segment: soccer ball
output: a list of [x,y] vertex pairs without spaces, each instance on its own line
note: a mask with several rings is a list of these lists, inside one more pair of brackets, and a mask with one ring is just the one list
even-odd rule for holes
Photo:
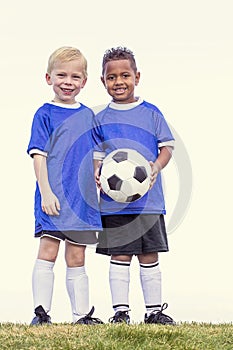
[[125,203],[133,202],[141,198],[149,189],[151,168],[149,162],[139,153],[135,150],[131,149],[117,149],[107,155],[103,162],[100,175],[101,186],[104,192],[115,201]]

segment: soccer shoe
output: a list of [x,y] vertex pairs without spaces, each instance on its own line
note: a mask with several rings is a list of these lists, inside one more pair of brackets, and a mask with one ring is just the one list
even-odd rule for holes
[[176,324],[174,320],[169,316],[162,313],[166,308],[167,310],[168,304],[166,303],[165,302],[162,306],[160,311],[156,311],[152,312],[149,316],[145,315],[145,317],[144,322],[148,324],[155,324],[170,325],[174,325]]
[[40,305],[35,309],[35,313],[36,315],[31,322],[30,326],[31,325],[34,326],[34,325],[51,324],[51,317],[45,312],[44,308]]
[[128,315],[128,311],[117,311],[114,316],[109,319],[109,322],[112,323],[124,323],[129,324],[130,322],[130,316]]
[[77,321],[74,323],[77,324],[94,325],[100,324],[104,324],[104,322],[103,322],[98,318],[94,318],[90,317],[93,315],[95,309],[94,306],[93,306],[91,310],[88,314],[81,318]]

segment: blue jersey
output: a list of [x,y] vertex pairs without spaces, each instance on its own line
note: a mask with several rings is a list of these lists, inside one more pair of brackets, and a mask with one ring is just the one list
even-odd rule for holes
[[[157,107],[140,99],[137,102],[128,104],[117,104],[112,102],[105,108],[97,114],[94,120],[93,137],[95,144],[94,158],[99,159],[103,158],[112,151],[121,148],[131,148],[136,150],[142,154],[148,161],[155,161],[158,156],[160,147],[167,146],[173,147],[174,142],[174,138],[162,114]],[[165,205],[161,179],[161,175],[159,172],[156,182],[151,190],[145,195],[137,201],[129,203],[120,203],[113,200],[105,194],[101,193],[100,201],[101,215],[128,214],[166,214]]]
[[93,144],[91,135],[91,131],[93,120],[93,112],[88,108],[81,104],[77,104],[77,108],[69,108],[69,106],[59,106],[54,104],[46,103],[36,111],[32,124],[31,137],[27,151],[31,155],[36,154],[41,154],[47,157],[47,165],[49,182],[52,190],[58,198],[60,202],[61,208],[59,216],[50,216],[44,213],[41,208],[41,196],[37,183],[35,195],[35,233],[45,230],[56,231],[68,231],[72,230],[79,231],[96,230],[101,229],[101,220],[98,205],[98,201],[96,187],[94,179],[93,158]]

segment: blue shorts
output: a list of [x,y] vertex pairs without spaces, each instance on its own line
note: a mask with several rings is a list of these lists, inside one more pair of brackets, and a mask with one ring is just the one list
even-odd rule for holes
[[100,232],[98,236],[98,242],[96,252],[101,254],[110,255],[134,255],[157,252],[164,252],[168,251],[168,245],[167,236],[164,219],[164,216],[159,214],[142,214],[140,215],[120,215],[102,216],[103,232]]
[[40,237],[38,238],[47,237],[53,238],[59,240],[66,240],[70,242],[71,243],[83,245],[89,245],[96,244],[97,242],[97,235],[96,231],[63,231],[65,232],[57,231],[50,231],[44,230],[37,233],[35,233],[35,237]]

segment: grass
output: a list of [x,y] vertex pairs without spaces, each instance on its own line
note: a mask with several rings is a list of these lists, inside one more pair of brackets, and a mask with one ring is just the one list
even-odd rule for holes
[[2,323],[0,326],[0,350],[83,350],[118,350],[122,349],[127,350],[141,350],[145,349],[182,350],[233,350],[233,324],[220,324],[216,325],[210,324],[185,323],[174,326],[135,324],[129,326],[125,324],[117,324],[113,325],[109,324],[93,326],[64,324],[57,324],[34,327],[22,324]]

